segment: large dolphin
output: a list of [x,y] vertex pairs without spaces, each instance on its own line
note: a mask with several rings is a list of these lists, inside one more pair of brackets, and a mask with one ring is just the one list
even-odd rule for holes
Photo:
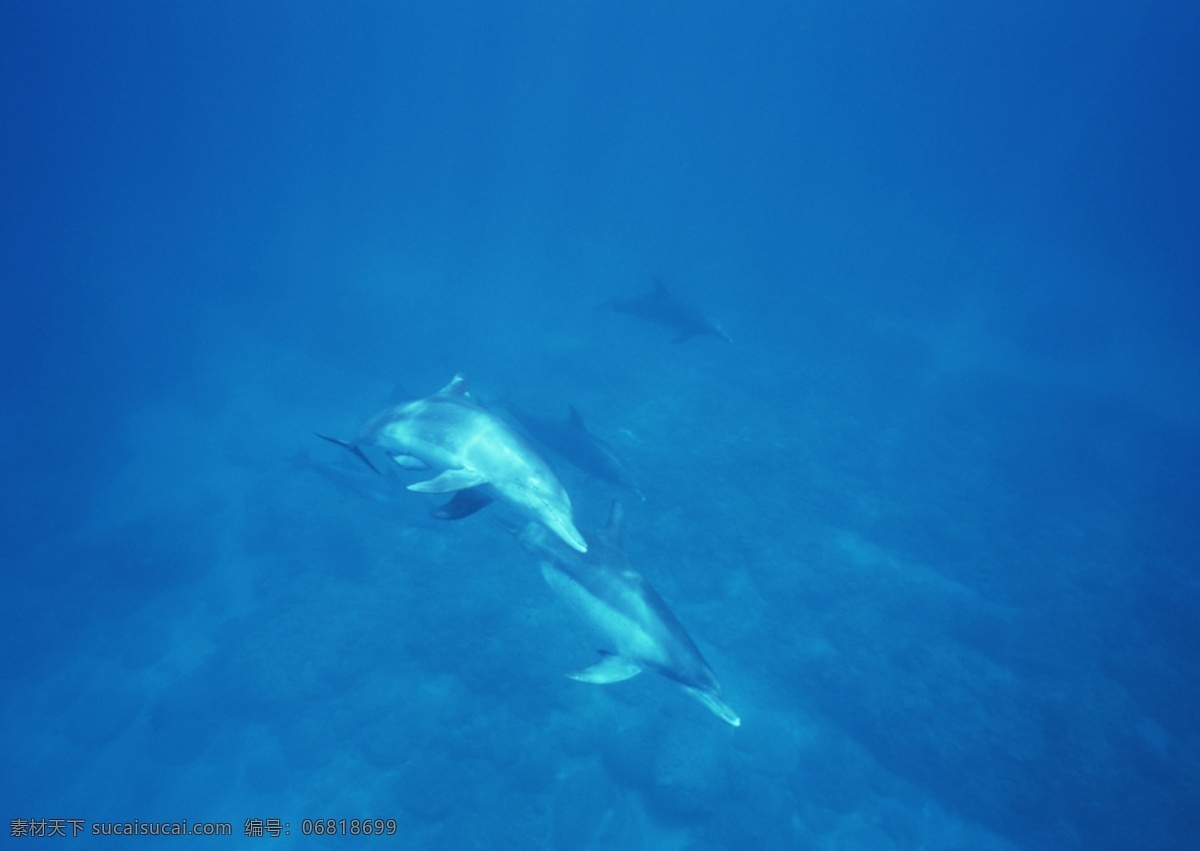
[[439,471],[432,479],[408,485],[409,490],[426,493],[457,493],[449,502],[432,513],[440,519],[457,519],[469,515],[497,499],[515,508],[519,513],[549,529],[576,552],[585,553],[589,545],[574,526],[570,498],[551,468],[513,427],[472,399],[466,380],[460,373],[444,388],[432,396],[390,406],[370,418],[351,442],[319,435],[350,450],[375,469],[362,447],[378,447],[404,469]]
[[599,479],[633,491],[641,500],[645,498],[633,477],[626,462],[612,445],[590,431],[573,405],[568,405],[568,417],[563,421],[534,414],[508,401],[501,403],[526,432],[538,443],[551,450],[581,470]]
[[688,633],[648,581],[632,567],[624,548],[624,512],[619,502],[614,502],[605,528],[593,536],[588,552],[583,555],[567,548],[537,524],[529,523],[517,536],[523,547],[538,559],[544,577],[557,594],[580,613],[613,649],[601,651],[602,659],[593,666],[567,676],[586,683],[607,684],[628,679],[648,669],[676,683],[725,722],[739,727],[741,718],[722,700],[720,684]]
[[694,307],[677,299],[657,277],[654,281],[654,288],[650,293],[631,299],[616,299],[603,303],[600,307],[644,319],[675,331],[677,335],[671,342],[682,343],[696,336],[716,336],[732,343],[731,338],[716,321],[702,313]]

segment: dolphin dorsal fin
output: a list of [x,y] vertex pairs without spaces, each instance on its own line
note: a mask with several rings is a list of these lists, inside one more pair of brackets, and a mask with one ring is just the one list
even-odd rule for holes
[[469,400],[471,399],[470,387],[466,378],[462,373],[457,373],[448,384],[439,391],[438,395],[456,396],[465,398]]
[[621,552],[625,552],[625,515],[623,505],[618,501],[614,500],[611,506],[609,516],[605,527],[615,545]]
[[657,296],[670,297],[670,292],[660,278],[655,275],[652,279],[654,286],[654,295]]
[[568,406],[568,416],[567,423],[571,428],[581,432],[588,432],[587,428],[582,417],[574,406],[570,404]]
[[376,474],[380,474],[379,470],[370,459],[363,451],[361,447],[353,443],[318,433],[314,433],[319,437],[343,448],[349,451],[357,457]]

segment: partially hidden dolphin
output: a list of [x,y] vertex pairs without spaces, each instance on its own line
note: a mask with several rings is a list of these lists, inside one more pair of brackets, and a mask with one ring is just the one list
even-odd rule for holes
[[394,482],[387,472],[377,470],[372,473],[349,461],[328,462],[311,457],[307,452],[299,452],[292,462],[295,469],[315,474],[344,494],[385,506],[392,506],[404,486],[399,480],[399,469]]
[[546,461],[513,427],[472,399],[466,379],[460,374],[433,396],[389,406],[370,418],[351,442],[322,435],[317,435],[349,450],[378,472],[362,447],[377,447],[403,469],[439,471],[432,479],[408,485],[409,490],[426,493],[456,493],[451,500],[431,513],[439,519],[456,519],[470,515],[497,499],[509,505],[523,516],[549,529],[576,552],[586,553],[589,545],[574,526],[570,497]]
[[731,338],[715,320],[674,296],[661,281],[654,278],[654,288],[650,293],[631,299],[616,299],[603,303],[600,307],[647,320],[675,331],[677,335],[671,342],[682,343],[696,336],[716,336],[732,343]]
[[605,684],[626,680],[647,669],[673,681],[729,725],[740,726],[740,717],[722,700],[720,683],[687,632],[649,582],[634,569],[625,552],[623,507],[614,501],[606,526],[591,538],[591,546],[585,556],[567,548],[538,525],[530,523],[517,534],[521,545],[538,559],[543,576],[555,592],[588,621],[598,634],[609,643],[613,650],[601,650],[602,659],[593,666],[566,676],[583,682]]
[[563,421],[534,414],[508,401],[500,403],[532,438],[584,472],[596,478],[632,491],[641,499],[645,498],[633,477],[626,462],[612,445],[590,431],[579,413],[572,404],[568,406],[568,417]]

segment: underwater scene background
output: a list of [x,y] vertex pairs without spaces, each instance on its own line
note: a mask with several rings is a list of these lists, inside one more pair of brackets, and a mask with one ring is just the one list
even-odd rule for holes
[[[121,825],[229,823],[233,835],[170,840],[198,846],[619,849],[787,848],[832,851],[1196,848],[1200,830],[1200,575],[1200,235],[1197,82],[1198,6],[1183,3],[449,2],[6,3],[0,10],[0,217],[0,451],[3,463],[0,805],[12,846],[126,846]],[[586,536],[624,504],[629,558],[694,638],[743,723],[729,727],[661,676],[601,686],[566,679],[601,650],[489,509],[452,523],[428,516],[443,499],[404,489],[422,474],[372,471],[313,432],[347,438],[390,400],[432,395],[460,372],[484,404],[566,422],[569,405],[628,464],[634,487],[589,475],[547,450]],[[651,293],[657,281],[728,333],[672,342],[678,331],[598,306]],[[389,836],[324,830],[325,819],[390,820]]]

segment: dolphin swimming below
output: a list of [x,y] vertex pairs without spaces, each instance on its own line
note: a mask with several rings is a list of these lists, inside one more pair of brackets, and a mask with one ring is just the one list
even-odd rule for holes
[[317,435],[346,448],[378,472],[362,447],[375,447],[384,451],[401,469],[438,471],[434,478],[408,485],[408,490],[426,493],[455,493],[455,497],[432,513],[438,519],[457,519],[473,513],[498,499],[525,517],[543,525],[575,551],[586,553],[588,545],[574,525],[570,498],[550,466],[513,427],[472,399],[466,379],[460,374],[433,396],[389,406],[370,418],[351,442],[321,435]]
[[500,403],[536,442],[549,449],[584,472],[596,478],[632,491],[644,500],[645,498],[633,477],[626,462],[612,445],[590,431],[574,406],[569,405],[567,419],[562,421],[534,414],[510,402]]
[[601,651],[602,659],[593,666],[566,676],[583,682],[605,684],[626,680],[647,669],[673,681],[729,725],[740,726],[740,717],[723,701],[719,682],[688,633],[648,581],[634,569],[625,552],[623,508],[614,501],[606,526],[592,537],[588,552],[582,555],[565,547],[538,525],[531,523],[517,534],[522,546],[538,559],[544,578],[558,595],[578,612],[613,649]]
[[716,321],[702,313],[694,307],[678,299],[656,277],[654,289],[650,293],[631,299],[616,299],[603,303],[600,308],[641,318],[675,331],[677,335],[671,342],[682,343],[696,336],[716,336],[732,343],[731,338]]
[[343,494],[359,499],[365,499],[382,506],[393,507],[396,498],[404,489],[404,484],[399,481],[399,469],[391,475],[389,470],[370,472],[348,459],[344,461],[328,462],[314,458],[304,451],[297,453],[292,465],[296,470],[315,474]]

